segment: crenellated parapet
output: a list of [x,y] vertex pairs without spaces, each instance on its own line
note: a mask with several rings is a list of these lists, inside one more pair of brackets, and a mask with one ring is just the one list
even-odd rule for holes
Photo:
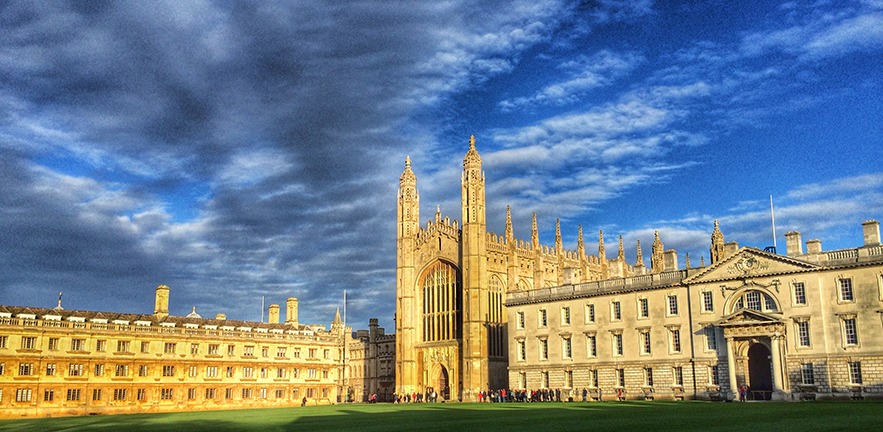
[[460,231],[459,222],[456,220],[452,220],[448,217],[440,218],[440,217],[433,220],[428,220],[425,227],[418,230],[416,234],[416,246],[419,247],[428,241],[437,237],[438,236],[442,236],[452,240],[459,240],[460,236]]

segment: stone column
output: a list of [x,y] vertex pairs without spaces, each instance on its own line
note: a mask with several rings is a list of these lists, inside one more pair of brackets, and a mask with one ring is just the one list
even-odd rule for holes
[[772,396],[773,400],[784,398],[783,392],[782,381],[783,381],[782,377],[780,351],[780,342],[781,336],[777,334],[771,335],[771,347],[772,379],[773,383]]
[[727,359],[729,379],[729,392],[730,400],[738,400],[738,387],[736,377],[736,366],[734,350],[734,338],[731,337],[726,338],[727,348]]

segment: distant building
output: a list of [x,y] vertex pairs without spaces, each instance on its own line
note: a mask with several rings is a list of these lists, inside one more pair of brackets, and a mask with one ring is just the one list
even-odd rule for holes
[[392,402],[395,389],[395,334],[385,334],[384,328],[378,326],[378,318],[370,318],[369,323],[369,330],[357,330],[348,344],[348,349],[346,361],[347,377],[346,387],[349,401],[358,402],[372,402],[372,395],[376,397],[373,401],[380,402]]
[[86,415],[292,406],[337,403],[343,386],[343,351],[346,331],[338,313],[328,330],[323,326],[299,324],[297,316],[297,298],[287,299],[285,323],[280,321],[278,304],[269,306],[269,323],[227,320],[222,314],[212,319],[201,318],[195,311],[185,317],[168,316],[169,288],[162,285],[156,288],[155,314],[132,314],[73,310],[55,309],[8,306],[0,306],[0,418]]
[[[630,399],[738,399],[742,388],[747,399],[883,398],[883,250],[877,221],[863,222],[864,244],[858,248],[823,252],[819,240],[809,240],[804,254],[799,232],[786,233],[786,256],[725,242],[716,222],[712,238],[710,266],[678,268],[674,251],[663,251],[660,267],[654,263],[652,271],[640,271],[640,256],[635,266],[625,265],[621,255],[607,265],[630,269],[626,275],[541,288],[508,291],[506,304],[510,326],[509,385],[518,389],[554,388],[581,400],[583,389],[591,399],[611,400],[620,397]],[[559,261],[572,253],[558,252]]]

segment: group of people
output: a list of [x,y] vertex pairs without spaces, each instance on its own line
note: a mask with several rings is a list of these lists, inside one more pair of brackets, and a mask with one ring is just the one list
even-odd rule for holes
[[519,390],[501,389],[496,390],[490,389],[486,391],[480,391],[478,395],[478,402],[547,402],[561,402],[561,389],[555,389]]
[[[479,391],[478,402],[562,402],[562,393],[560,389],[513,390],[506,389]],[[566,389],[564,397],[566,401],[573,401],[581,395],[583,402],[602,399],[602,393],[600,388],[590,390],[584,387],[582,390],[576,389],[569,392]],[[616,391],[616,399],[620,401],[625,401],[625,395],[622,389],[618,388]]]
[[393,401],[395,404],[406,403],[433,403],[438,402],[438,393],[432,388],[427,388],[425,392],[420,393],[416,392],[401,394],[397,393],[393,395]]

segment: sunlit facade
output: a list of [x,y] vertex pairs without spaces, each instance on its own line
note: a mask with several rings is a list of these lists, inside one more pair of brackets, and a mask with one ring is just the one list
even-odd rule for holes
[[279,306],[270,305],[268,323],[227,320],[222,314],[210,319],[200,317],[195,311],[186,317],[168,316],[168,287],[159,286],[156,291],[155,314],[132,314],[68,310],[58,307],[53,309],[9,306],[0,306],[0,417],[10,418],[180,411],[291,406],[337,403],[343,386],[343,350],[346,331],[338,313],[329,330],[322,326],[297,323],[297,300],[291,297],[286,304],[286,322],[279,322]]
[[678,267],[673,251],[665,251],[660,269],[643,274],[508,292],[506,305],[509,316],[509,385],[516,389],[559,389],[569,397],[593,399],[756,399],[797,400],[835,398],[883,398],[883,253],[877,220],[863,222],[864,245],[852,249],[823,251],[819,240],[806,241],[806,253],[798,232],[786,233],[787,249],[784,255],[723,242],[723,235],[715,223],[709,265]]

